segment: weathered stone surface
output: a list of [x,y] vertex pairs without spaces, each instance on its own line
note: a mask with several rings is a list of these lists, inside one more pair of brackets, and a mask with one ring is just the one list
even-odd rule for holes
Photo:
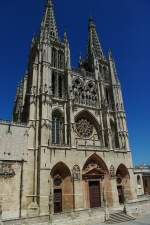
[[[43,223],[48,221],[49,216],[53,224],[87,224],[93,221],[96,223],[105,220],[106,214],[105,209],[120,208],[120,204],[126,204],[130,201],[136,201],[137,197],[131,153],[128,137],[128,132],[120,83],[118,79],[114,60],[111,52],[108,59],[104,56],[93,19],[89,19],[89,32],[88,55],[87,59],[80,59],[80,66],[75,70],[71,68],[69,42],[65,33],[63,43],[59,39],[53,9],[52,2],[48,1],[41,27],[40,36],[33,38],[29,60],[28,69],[23,80],[17,90],[14,109],[13,122],[9,123],[4,121],[0,122],[0,204],[2,208],[2,217],[4,224],[17,224],[21,222],[22,224]],[[128,207],[130,213],[136,209],[134,204]],[[25,122],[25,126],[20,124]]]

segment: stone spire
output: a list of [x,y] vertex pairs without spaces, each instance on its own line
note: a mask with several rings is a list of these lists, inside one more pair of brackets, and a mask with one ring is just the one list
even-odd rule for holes
[[68,69],[71,69],[71,63],[70,48],[69,43],[66,31],[64,34],[64,42],[66,47],[65,50],[65,64]]
[[95,58],[100,59],[104,58],[104,57],[101,45],[99,39],[96,29],[96,26],[93,19],[91,17],[89,20],[89,33],[88,48],[88,58],[94,57]]
[[41,30],[42,34],[44,32],[45,34],[45,31],[47,35],[52,39],[58,39],[58,32],[57,28],[56,21],[54,13],[54,9],[52,0],[47,0],[47,3],[44,15],[41,26]]
[[110,71],[113,84],[114,83],[119,82],[116,68],[115,61],[113,57],[111,49],[110,49],[108,53],[108,59],[110,67]]

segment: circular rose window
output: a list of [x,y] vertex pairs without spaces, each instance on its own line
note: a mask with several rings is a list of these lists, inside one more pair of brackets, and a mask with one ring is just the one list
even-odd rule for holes
[[86,119],[83,118],[79,120],[76,122],[76,130],[78,135],[83,138],[89,138],[93,133],[93,125]]

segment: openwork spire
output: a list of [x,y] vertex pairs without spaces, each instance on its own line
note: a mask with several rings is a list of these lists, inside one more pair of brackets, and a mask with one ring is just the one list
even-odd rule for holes
[[58,39],[58,32],[57,28],[56,21],[54,13],[54,9],[52,0],[47,0],[47,3],[44,15],[42,22],[42,31],[47,32],[47,33],[50,37],[50,38],[54,39]]
[[99,59],[101,58],[105,58],[104,57],[102,49],[98,36],[96,29],[96,26],[92,18],[90,18],[89,21],[89,33],[88,48],[88,57],[94,56],[95,57]]

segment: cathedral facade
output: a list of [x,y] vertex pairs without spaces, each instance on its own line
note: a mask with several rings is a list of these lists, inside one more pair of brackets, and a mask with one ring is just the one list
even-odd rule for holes
[[121,86],[118,78],[114,60],[110,50],[107,57],[104,55],[96,29],[96,26],[92,18],[89,19],[88,28],[88,48],[87,57],[79,59],[79,66],[75,69],[72,68],[71,63],[69,41],[65,32],[63,41],[60,40],[57,28],[54,12],[54,7],[52,1],[48,0],[44,15],[42,21],[39,34],[33,38],[30,53],[28,65],[26,73],[17,90],[13,115],[13,121],[9,122],[5,121],[0,121],[0,183],[2,192],[0,196],[0,203],[3,218],[24,218],[35,215],[39,216],[48,215],[52,215],[93,208],[100,209],[104,207],[113,208],[118,207],[126,202],[129,202],[137,198],[131,153],[128,137],[128,131],[126,121],[126,115],[122,95]]

